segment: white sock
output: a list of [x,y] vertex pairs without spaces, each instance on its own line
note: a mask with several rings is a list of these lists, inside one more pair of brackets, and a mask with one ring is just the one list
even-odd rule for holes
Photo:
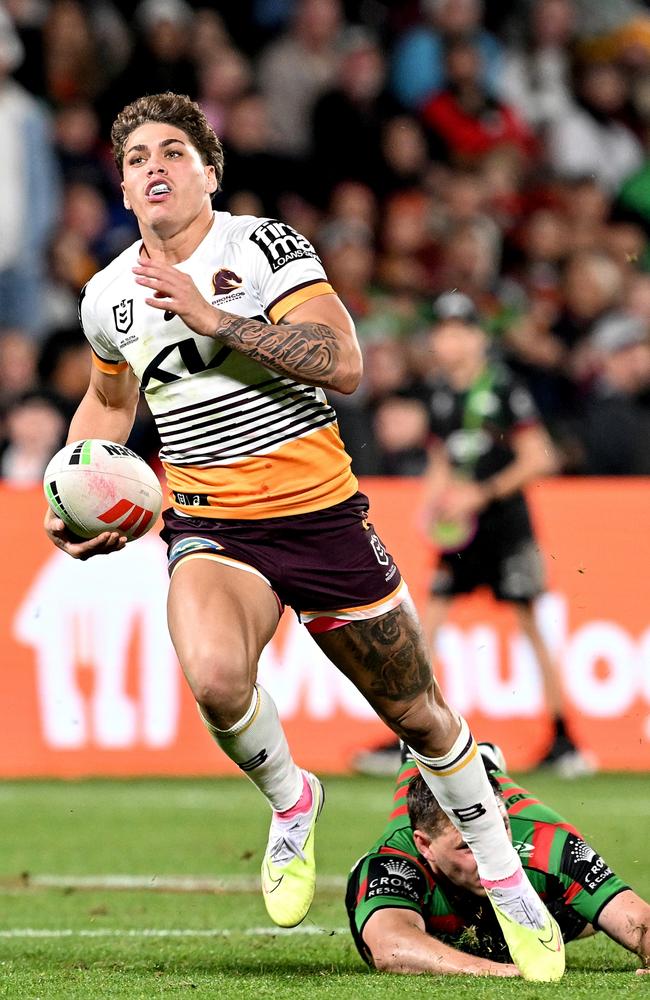
[[427,758],[411,750],[423,778],[443,810],[462,835],[475,857],[480,878],[491,881],[496,881],[508,878],[521,868],[520,860],[509,838],[479,752],[466,721],[460,718],[461,730],[450,750],[441,758]]
[[252,701],[245,715],[234,725],[225,731],[217,729],[205,716],[199,707],[199,713],[207,729],[228,757],[240,767],[260,790],[275,811],[284,811],[295,805],[303,791],[303,773],[293,761],[274,701],[258,683],[254,689]]

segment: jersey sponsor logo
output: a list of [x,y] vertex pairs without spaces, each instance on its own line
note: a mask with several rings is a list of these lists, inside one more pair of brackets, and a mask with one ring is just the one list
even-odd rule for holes
[[426,884],[423,874],[412,864],[401,858],[391,858],[387,859],[375,857],[370,860],[368,867],[365,899],[370,900],[379,897],[389,897],[405,899],[418,904],[426,891]]
[[263,223],[255,229],[249,238],[261,249],[274,273],[293,261],[310,258],[320,261],[316,251],[308,240],[291,227],[284,223],[276,221],[269,221]]
[[592,896],[607,879],[611,877],[613,873],[602,858],[587,844],[577,836],[569,833],[564,844],[560,865],[560,871],[571,878]]
[[133,298],[129,299],[124,299],[112,307],[113,311],[115,326],[118,333],[127,333],[130,329],[133,323]]
[[[183,341],[165,346],[149,363],[142,374],[141,383],[141,389],[145,390],[151,380],[166,384],[178,381],[187,374],[195,374],[219,367],[231,353],[231,348],[222,345],[210,360],[204,361],[195,342],[192,338],[188,338]],[[174,366],[178,370],[172,371],[162,367],[169,358],[171,362],[170,367]],[[179,364],[179,359],[183,366],[184,371]],[[177,357],[171,357],[177,352]]]
[[241,287],[242,283],[242,279],[233,271],[226,268],[219,268],[213,275],[212,280],[213,294],[217,296],[225,295]]

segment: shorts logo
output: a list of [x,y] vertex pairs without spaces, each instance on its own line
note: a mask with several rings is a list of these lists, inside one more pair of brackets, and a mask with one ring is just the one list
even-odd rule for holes
[[171,563],[191,553],[203,551],[212,552],[222,551],[224,547],[214,540],[193,536],[189,536],[180,539],[173,543],[169,553],[169,562]]
[[373,549],[376,558],[379,564],[383,566],[388,566],[390,559],[381,541],[377,535],[374,532],[370,537],[370,543]]
[[214,295],[225,295],[241,287],[242,280],[234,271],[224,268],[220,268],[213,274],[212,281],[213,291]]
[[569,876],[588,893],[593,896],[604,882],[612,876],[612,872],[603,859],[587,844],[577,836],[570,834],[567,838],[563,848],[560,865],[561,872]]
[[306,238],[284,223],[276,221],[263,222],[248,238],[259,246],[274,273],[293,261],[307,258],[311,258],[320,262],[316,251]]
[[121,302],[113,306],[113,312],[116,330],[119,333],[127,333],[130,329],[133,323],[133,299],[123,299]]

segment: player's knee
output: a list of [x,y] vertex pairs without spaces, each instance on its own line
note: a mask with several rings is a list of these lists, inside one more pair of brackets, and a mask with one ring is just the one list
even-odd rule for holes
[[190,685],[194,698],[210,720],[226,729],[244,715],[250,704],[253,691],[254,676],[245,657],[230,650],[227,656],[222,656],[215,649],[207,649],[202,653],[198,651],[187,672]]

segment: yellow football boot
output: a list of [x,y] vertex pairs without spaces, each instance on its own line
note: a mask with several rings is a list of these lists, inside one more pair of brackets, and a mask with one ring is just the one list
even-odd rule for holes
[[514,899],[511,892],[505,893],[497,888],[486,889],[513,961],[525,980],[543,982],[559,980],[565,971],[565,955],[564,942],[558,924],[535,894],[535,902],[525,896]]
[[309,772],[303,771],[312,791],[312,806],[309,811],[299,814],[289,821],[278,820],[274,813],[261,871],[262,891],[267,912],[276,925],[283,927],[295,927],[306,917],[313,899],[316,879],[314,844],[315,827],[324,802],[324,789],[318,778]]

